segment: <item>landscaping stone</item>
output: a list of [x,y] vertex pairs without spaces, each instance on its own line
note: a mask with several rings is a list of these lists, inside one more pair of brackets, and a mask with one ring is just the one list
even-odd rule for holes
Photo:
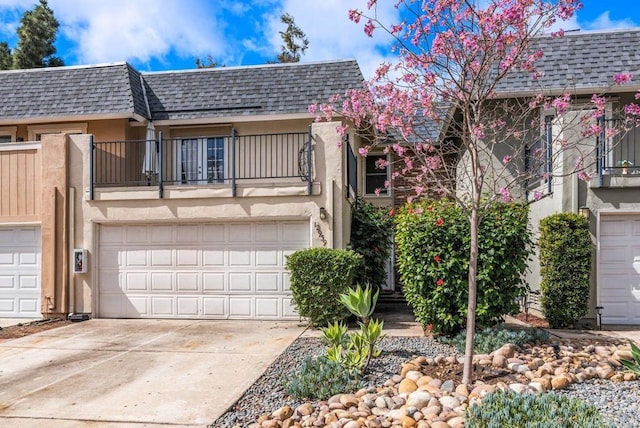
[[[513,374],[513,380],[494,384],[477,383],[472,385],[464,385],[445,378],[434,378],[424,373],[435,364],[445,367],[451,362],[451,355],[413,357],[404,363],[396,366],[400,374],[390,375],[376,386],[367,386],[354,393],[337,394],[326,401],[307,403],[298,403],[294,410],[292,405],[283,406],[254,420],[257,427],[306,427],[323,426],[347,428],[363,427],[420,428],[436,427],[449,428],[463,427],[466,409],[471,405],[479,402],[488,394],[496,391],[509,389],[521,393],[537,393],[545,391],[562,391],[573,388],[591,388],[595,381],[624,385],[630,383],[637,385],[636,376],[625,372],[615,364],[629,349],[628,345],[620,344],[594,345],[585,340],[558,341],[554,346],[527,346],[523,350],[507,344],[494,353],[474,356],[475,361],[492,360],[486,366],[501,369]],[[633,410],[640,410],[637,406],[626,404]],[[607,407],[616,401],[609,399]]]

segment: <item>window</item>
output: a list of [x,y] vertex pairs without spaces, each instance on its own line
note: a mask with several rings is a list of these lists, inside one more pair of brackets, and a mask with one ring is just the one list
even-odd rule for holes
[[181,181],[185,184],[208,183],[220,183],[224,182],[225,176],[225,163],[224,159],[225,147],[225,139],[222,137],[211,137],[209,138],[200,138],[182,139],[180,142],[180,160],[179,164]]
[[351,145],[348,139],[346,140],[347,164],[347,195],[354,200],[357,196],[358,189],[357,184],[357,159],[353,152]]
[[552,155],[552,150],[553,136],[552,129],[553,115],[546,115],[544,119],[543,135],[538,139],[526,147],[525,152],[525,169],[528,174],[527,183],[527,189],[531,189],[536,188],[545,183],[548,185],[548,191],[551,192]]
[[16,141],[17,126],[4,126],[0,128],[0,143],[8,143]]
[[388,194],[388,189],[385,188],[385,183],[388,179],[388,167],[378,168],[379,160],[387,160],[387,155],[383,154],[368,154],[365,160],[365,190],[367,195],[371,195],[376,193],[376,189],[380,189],[380,194],[384,195]]

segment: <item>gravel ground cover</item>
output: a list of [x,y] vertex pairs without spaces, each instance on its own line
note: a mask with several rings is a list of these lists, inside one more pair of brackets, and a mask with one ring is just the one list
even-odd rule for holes
[[[306,357],[320,355],[324,349],[319,338],[299,338],[284,351],[265,372],[245,393],[233,407],[210,426],[217,428],[231,428],[236,426],[245,427],[254,422],[258,417],[264,413],[273,411],[285,405],[295,407],[303,403],[291,399],[284,390],[282,386],[282,380],[291,373],[295,372]],[[397,374],[402,364],[408,361],[414,356],[436,357],[438,355],[458,355],[454,348],[427,337],[385,337],[379,346],[382,351],[382,355],[370,364],[367,375],[362,379],[362,386],[375,386]]]
[[[286,405],[294,408],[303,403],[290,398],[282,387],[283,379],[297,370],[302,361],[307,357],[321,354],[324,350],[319,338],[300,338],[290,345],[265,372],[245,393],[236,404],[210,426],[218,428],[248,427],[262,414],[269,413]],[[608,420],[616,427],[640,427],[640,381],[624,382],[615,382],[604,380],[591,380],[586,382],[573,384],[566,389],[552,392],[578,398],[595,405]],[[378,386],[399,372],[400,367],[415,356],[434,357],[439,355],[448,356],[457,356],[457,350],[428,337],[386,337],[381,344],[382,354],[380,358],[373,360],[362,382],[362,386]]]

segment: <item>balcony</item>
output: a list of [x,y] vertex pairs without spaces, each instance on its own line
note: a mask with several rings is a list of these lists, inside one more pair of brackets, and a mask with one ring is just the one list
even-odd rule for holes
[[95,192],[114,191],[124,188],[131,190],[148,190],[155,187],[159,198],[166,197],[165,191],[169,189],[178,191],[190,188],[220,188],[230,190],[230,196],[237,197],[239,186],[283,186],[304,184],[308,195],[313,193],[312,156],[312,142],[310,132],[251,135],[237,135],[233,132],[227,136],[210,136],[164,139],[161,132],[157,140],[92,142],[90,160],[90,199],[94,199]]
[[[640,127],[635,124],[630,125],[622,119],[600,119],[602,130],[597,139],[597,183],[594,183],[595,187],[640,187]],[[614,136],[608,136],[612,130],[618,131]]]

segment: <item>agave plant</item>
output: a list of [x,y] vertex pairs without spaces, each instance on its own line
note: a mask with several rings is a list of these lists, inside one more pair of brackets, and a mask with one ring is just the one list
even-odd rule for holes
[[340,294],[339,297],[340,301],[349,311],[360,319],[367,326],[370,318],[374,311],[377,301],[379,293],[378,289],[374,294],[371,286],[363,287],[357,285],[356,289],[351,289],[345,294]]
[[629,341],[631,348],[631,353],[633,360],[626,360],[624,359],[620,361],[628,370],[640,376],[640,350],[637,345],[631,341]]

